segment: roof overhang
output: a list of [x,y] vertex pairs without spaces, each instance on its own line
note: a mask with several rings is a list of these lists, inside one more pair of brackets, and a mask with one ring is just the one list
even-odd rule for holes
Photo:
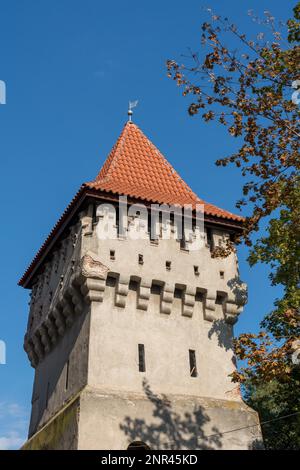
[[[25,288],[31,288],[31,282],[41,266],[51,251],[73,219],[78,213],[80,209],[88,199],[92,199],[105,200],[113,203],[117,203],[120,195],[111,191],[95,189],[91,188],[88,183],[82,185],[60,218],[39,250],[31,263],[17,284]],[[218,216],[204,213],[204,223],[225,228],[233,232],[241,233],[243,229],[244,218],[235,220]],[[127,196],[127,200],[129,204],[136,204],[141,203],[148,207],[152,204],[164,204],[159,201],[144,200],[137,198]]]

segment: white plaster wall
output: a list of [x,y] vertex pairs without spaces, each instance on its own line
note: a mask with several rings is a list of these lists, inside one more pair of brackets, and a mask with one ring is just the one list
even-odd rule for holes
[[[171,314],[160,313],[160,295],[151,294],[147,311],[137,309],[137,293],[130,289],[126,299],[126,307],[115,306],[115,288],[107,286],[104,292],[103,303],[92,303],[91,315],[90,346],[88,384],[95,387],[134,391],[140,391],[142,379],[146,376],[155,392],[207,396],[226,399],[235,386],[228,376],[234,369],[231,345],[233,332],[231,326],[225,322],[221,304],[216,306],[215,313],[219,334],[213,332],[214,324],[204,319],[203,306],[202,301],[196,301],[192,317],[182,316],[182,299],[174,298]],[[110,240],[99,240],[95,229],[92,235],[85,238],[83,244],[83,253],[90,249],[112,273],[128,279],[146,280],[150,285],[153,280],[168,284],[173,287],[188,286],[200,291],[206,291],[216,298],[218,292],[229,292],[228,282],[238,275],[237,259],[235,253],[224,259],[212,258],[208,245],[197,251],[181,251],[179,242],[175,240],[159,240],[158,246],[151,243],[149,239],[143,240],[118,239]],[[145,344],[146,372],[141,374],[138,370],[138,343]],[[194,349],[196,353],[198,377],[190,377],[189,358],[189,349]],[[215,245],[227,233],[215,230],[213,234]],[[166,261],[171,261],[171,271],[166,270]],[[139,254],[143,255],[143,265],[138,264]],[[115,251],[115,260],[110,259],[110,250]],[[199,276],[195,275],[194,265],[199,267]],[[224,280],[220,276],[220,271],[224,271]]]
[[[148,240],[124,240],[119,238],[111,240],[98,240],[95,231],[92,237],[86,238],[84,242],[84,251],[91,250],[96,253],[104,264],[109,267],[109,271],[120,273],[125,276],[139,276],[146,279],[156,279],[161,280],[167,283],[186,284],[192,286],[207,289],[211,289],[215,294],[217,291],[224,292],[229,292],[228,282],[238,276],[237,259],[235,253],[233,253],[225,259],[217,258],[212,258],[209,248],[205,245],[202,250],[188,252],[180,249],[180,243],[175,240],[159,240],[158,246],[152,243]],[[143,265],[138,264],[138,255],[143,254],[144,261]],[[115,250],[115,261],[110,260],[110,250]],[[194,275],[194,265],[199,266],[199,276]],[[166,261],[171,261],[171,271],[166,270]],[[224,280],[220,276],[220,271],[224,271]]]
[[[218,344],[218,338],[216,334],[208,337],[213,324],[204,320],[202,302],[196,302],[192,319],[181,314],[181,299],[174,299],[171,315],[160,313],[159,295],[151,294],[148,312],[136,309],[136,292],[130,289],[127,298],[126,308],[114,306],[114,288],[107,286],[105,292],[103,303],[95,303],[92,307],[91,321],[88,384],[94,387],[134,391],[141,391],[142,380],[145,376],[155,392],[217,397],[226,398],[228,392],[234,388],[228,375],[235,368],[232,361],[233,355],[232,351]],[[141,373],[138,369],[138,343],[145,344],[146,373]],[[190,378],[189,349],[194,349],[196,353],[198,376]],[[224,322],[222,326],[226,344],[230,344],[232,333],[232,328]]]

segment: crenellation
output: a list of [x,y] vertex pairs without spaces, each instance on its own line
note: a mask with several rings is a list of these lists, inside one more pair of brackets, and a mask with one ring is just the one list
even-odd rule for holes
[[42,344],[45,352],[45,354],[49,353],[51,349],[51,340],[48,334],[48,330],[45,324],[42,324],[37,331],[39,332],[40,338]]
[[70,286],[67,288],[67,292],[70,296],[71,300],[72,301],[75,314],[80,314],[83,310],[83,301],[79,291],[77,287],[76,286],[76,282],[74,287],[73,283],[73,281]]
[[34,350],[35,353],[39,361],[43,360],[45,354],[45,350],[43,345],[41,339],[39,331],[37,329],[32,337],[32,342]]
[[130,280],[129,276],[127,276],[119,275],[118,279],[117,280],[115,296],[115,304],[116,306],[124,308],[126,305],[126,299],[128,294],[129,288],[129,284]]
[[204,317],[205,320],[212,322],[217,319],[216,312],[216,292],[210,290],[206,292],[205,300]]
[[46,319],[45,322],[45,326],[47,329],[49,337],[51,341],[52,345],[55,345],[58,339],[58,334],[53,315],[50,313]]
[[169,283],[162,283],[161,291],[161,295],[160,312],[166,314],[171,314],[172,309],[172,305],[174,298],[175,285],[173,285]]
[[226,322],[232,324],[236,323],[238,316],[241,311],[242,307],[237,306],[235,303],[232,303],[227,300],[226,304],[225,315]]
[[65,322],[64,317],[61,311],[58,307],[54,307],[52,311],[52,313],[54,320],[59,336],[63,336],[66,328],[65,327]]
[[66,327],[68,327],[73,323],[74,307],[70,300],[67,290],[65,294],[61,299],[60,302],[62,309],[63,316],[65,317],[65,321]]
[[151,292],[151,281],[141,279],[139,283],[138,293],[137,298],[137,308],[146,311],[148,308]]
[[195,303],[196,292],[196,288],[194,287],[187,286],[185,290],[184,291],[182,301],[182,315],[189,317],[192,317]]

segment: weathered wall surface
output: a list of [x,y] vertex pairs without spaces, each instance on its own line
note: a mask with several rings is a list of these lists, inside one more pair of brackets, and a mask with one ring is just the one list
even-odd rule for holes
[[78,398],[65,407],[39,431],[30,439],[26,442],[22,448],[22,450],[76,450],[78,447],[78,430],[79,408],[79,400]]
[[[193,449],[208,450],[244,450],[261,447],[261,437],[257,414],[240,401],[223,400],[181,395],[167,395],[155,394],[147,381],[143,382],[140,393],[113,392],[109,390],[100,390],[87,387],[75,398],[61,410],[24,444],[22,450],[76,450],[127,449],[128,445],[134,441],[144,441],[151,449],[167,450]],[[235,429],[239,431],[230,432]]]
[[[209,449],[213,450],[221,449],[225,450],[250,449],[257,446],[260,436],[257,414],[241,402],[225,400],[215,400],[208,398],[201,398],[194,396],[171,395],[163,396],[154,393],[146,382],[141,393],[112,393],[111,391],[87,390],[82,394],[80,404],[80,417],[78,449],[127,449],[128,445],[134,441],[143,441],[152,449],[172,449],[176,450],[185,449]],[[235,432],[222,434],[222,432],[248,426],[252,427]]]

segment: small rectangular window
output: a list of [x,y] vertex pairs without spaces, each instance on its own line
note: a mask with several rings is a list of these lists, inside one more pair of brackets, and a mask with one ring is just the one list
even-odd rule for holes
[[220,271],[220,278],[223,279],[224,279],[224,271]]
[[145,351],[144,344],[138,344],[138,350],[139,368],[139,372],[145,372],[146,368],[145,367]]
[[115,218],[115,227],[117,230],[117,234],[119,238],[120,232],[120,214],[119,207],[117,204],[115,207],[116,220]]
[[66,364],[66,369],[65,384],[65,390],[68,390],[69,384],[69,359]]
[[138,263],[141,265],[145,264],[144,263],[143,256],[144,255],[140,254],[138,256]]
[[199,274],[199,267],[198,266],[194,266],[194,274],[197,276],[199,276],[200,272]]
[[213,250],[214,246],[212,230],[211,228],[207,228],[206,230],[207,236],[207,245],[209,246],[210,250]]
[[110,258],[111,260],[115,260],[115,250],[110,250]]
[[166,270],[170,271],[171,269],[171,261],[166,261]]
[[190,376],[193,377],[197,377],[196,357],[195,351],[196,350],[189,350],[189,354],[190,370]]

